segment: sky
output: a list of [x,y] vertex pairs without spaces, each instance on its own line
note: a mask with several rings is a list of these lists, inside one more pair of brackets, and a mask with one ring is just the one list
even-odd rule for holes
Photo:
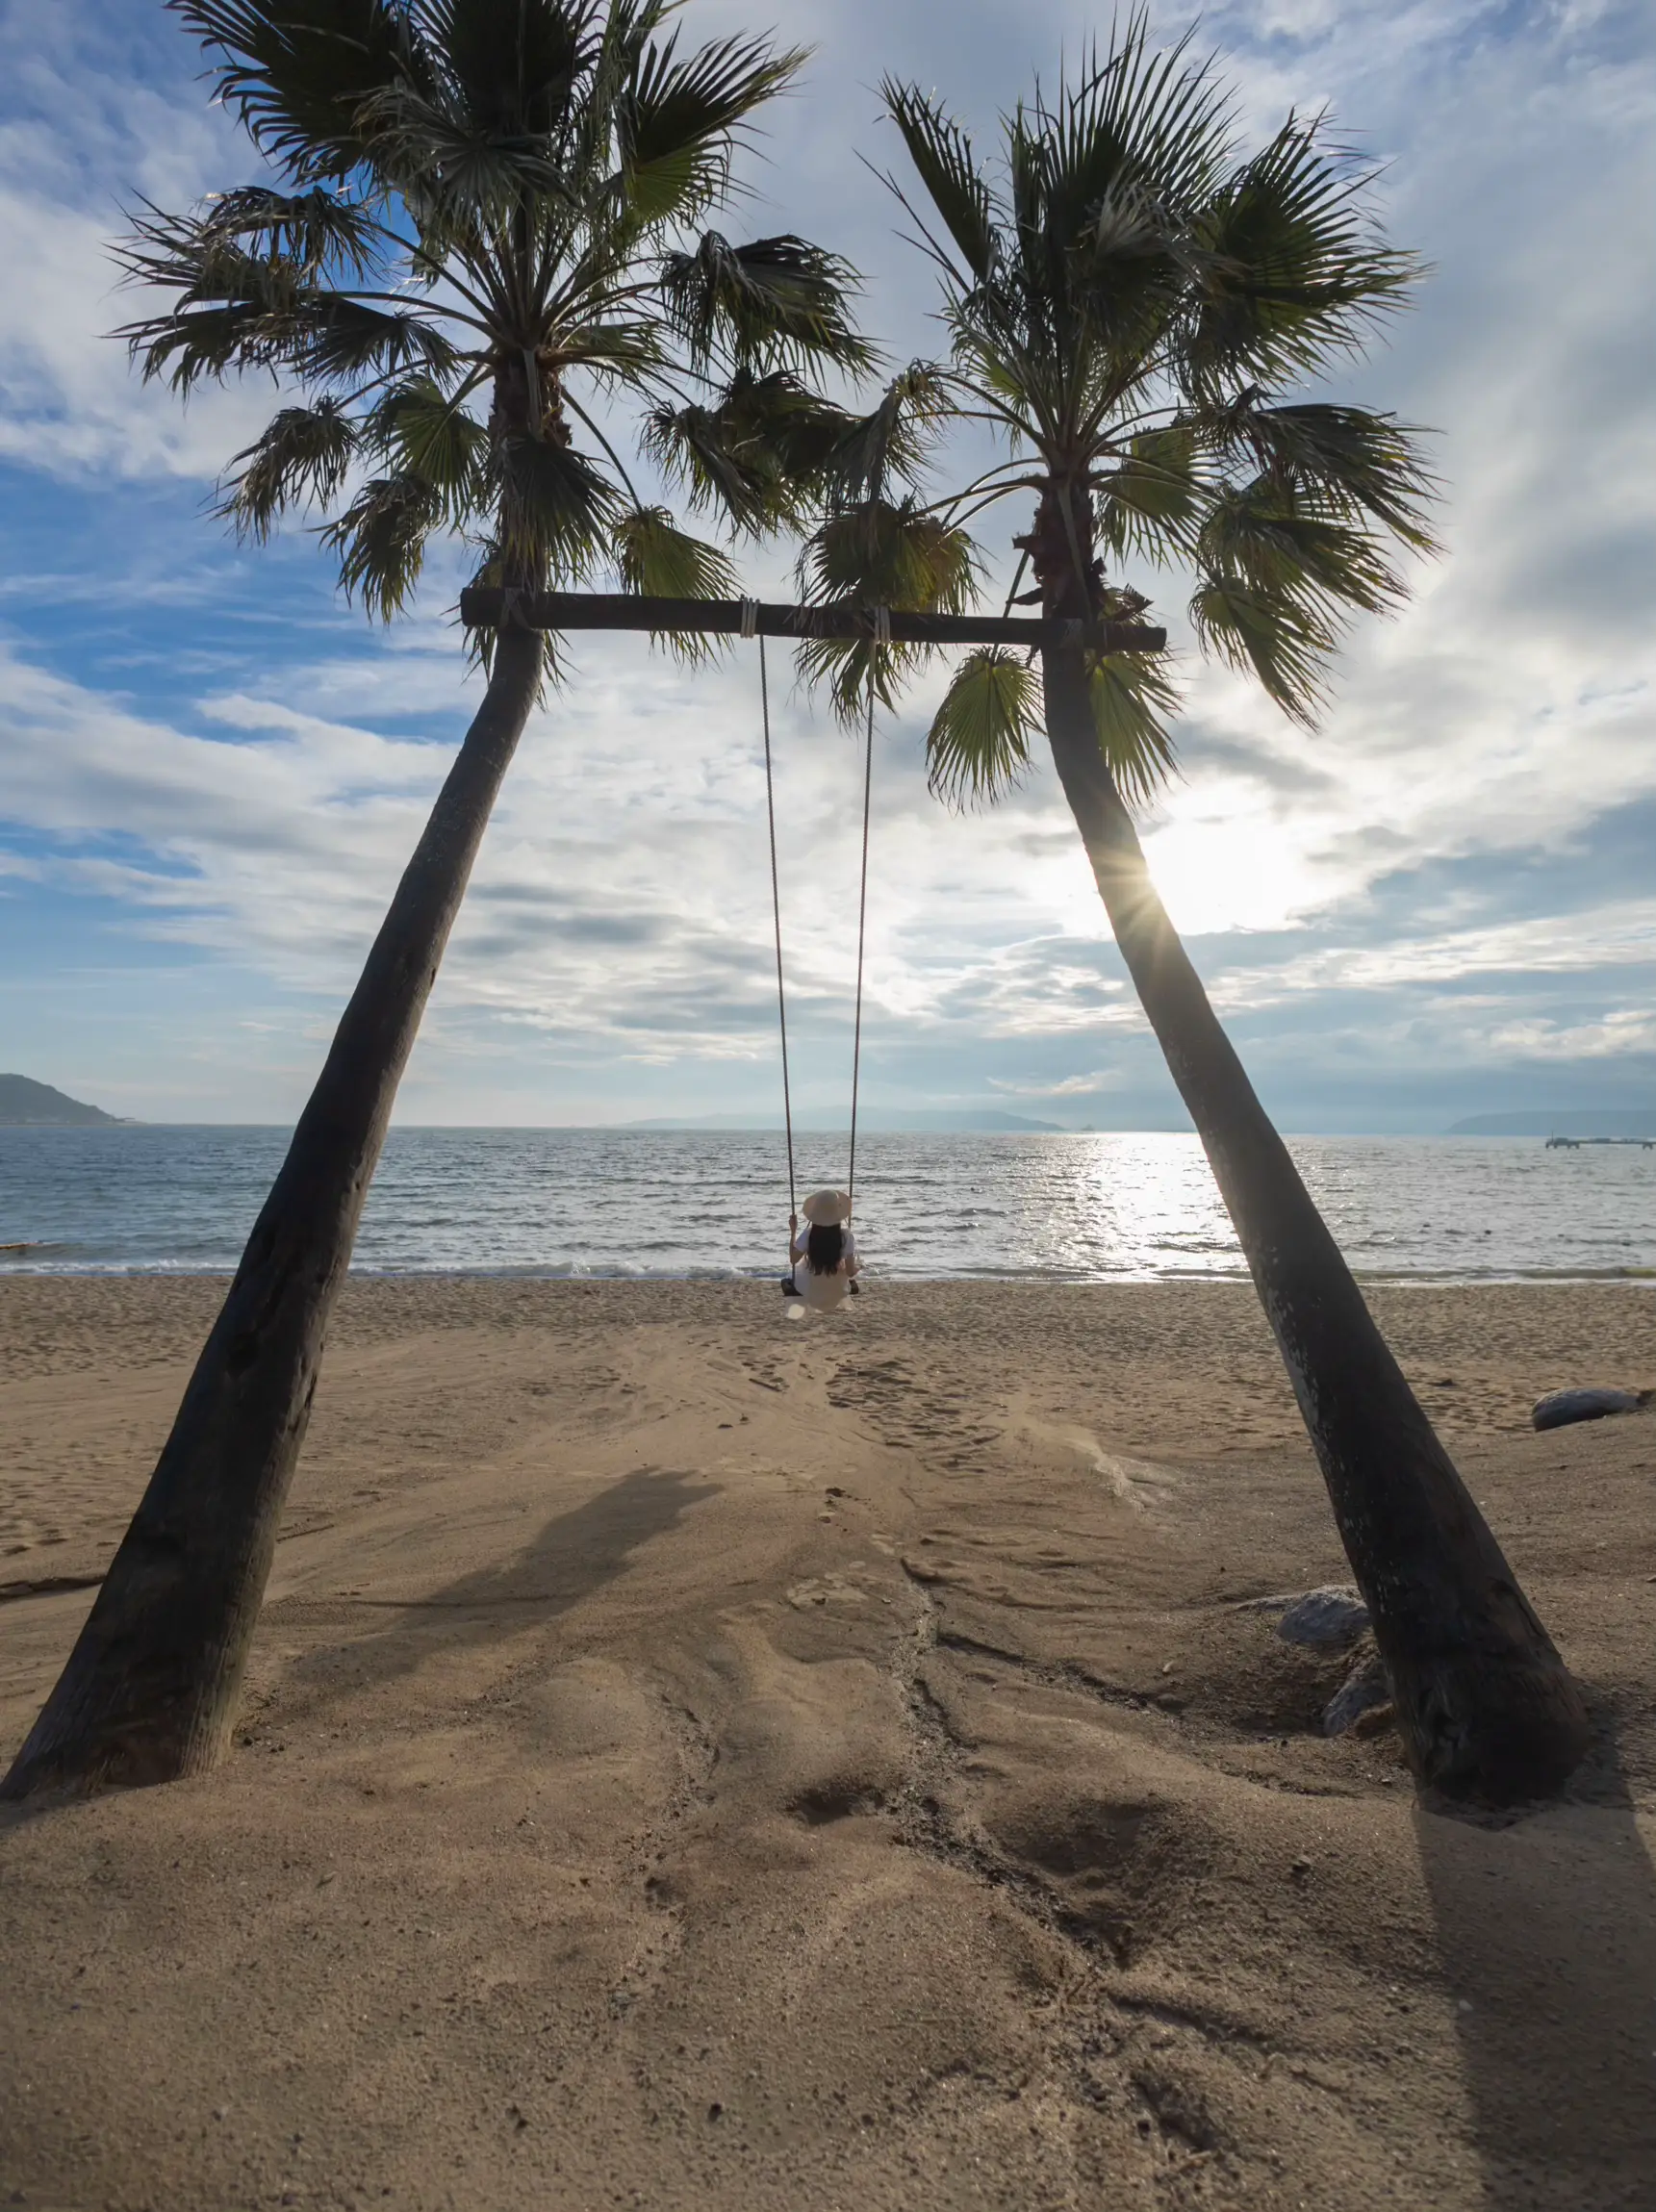
[[[1432,428],[1444,554],[1415,570],[1407,611],[1353,632],[1319,729],[1308,735],[1193,648],[1177,580],[1135,575],[1182,645],[1181,775],[1141,820],[1155,878],[1269,1108],[1287,1131],[1433,1132],[1475,1112],[1656,1106],[1656,21],[1644,5],[1268,0],[1208,9],[1195,38],[1223,53],[1243,131],[1262,137],[1291,109],[1331,108],[1345,139],[1378,163],[1388,232],[1434,266],[1417,303],[1338,389]],[[200,79],[200,55],[158,0],[0,0],[0,1064],[142,1120],[285,1122],[300,1107],[379,918],[478,695],[451,622],[462,556],[435,561],[413,616],[384,631],[339,598],[326,554],[301,525],[267,548],[237,547],[208,512],[217,472],[277,403],[267,382],[177,401],[139,383],[108,332],[136,311],[108,255],[137,199],[172,208],[258,173],[258,162]],[[757,669],[752,646],[691,673],[631,637],[579,641],[569,684],[532,721],[498,807],[401,1092],[403,1121],[512,1126],[777,1111],[779,1099]],[[994,811],[952,814],[926,793],[923,735],[948,674],[939,663],[877,733],[863,1067],[865,1114],[993,1108],[1074,1127],[1186,1127],[1116,953],[1049,763]],[[685,36],[773,26],[815,57],[743,172],[752,195],[728,229],[802,231],[865,272],[864,319],[897,363],[939,346],[930,281],[873,169],[899,160],[875,87],[885,70],[933,89],[977,134],[1104,20],[1060,1],[689,0]],[[850,1078],[861,758],[777,658],[771,666],[796,1100],[805,1117],[844,1120]],[[739,554],[749,589],[781,594],[789,553]],[[991,556],[1028,521],[1006,507],[986,528]],[[1176,38],[1190,16],[1159,9],[1157,32]]]

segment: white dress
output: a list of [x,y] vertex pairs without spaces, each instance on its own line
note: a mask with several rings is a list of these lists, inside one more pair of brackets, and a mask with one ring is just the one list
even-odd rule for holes
[[849,1228],[844,1230],[844,1248],[839,1265],[833,1273],[820,1276],[811,1269],[806,1253],[809,1229],[807,1225],[798,1233],[792,1244],[793,1279],[803,1301],[813,1309],[826,1311],[834,1309],[847,1296],[856,1257],[854,1240]]

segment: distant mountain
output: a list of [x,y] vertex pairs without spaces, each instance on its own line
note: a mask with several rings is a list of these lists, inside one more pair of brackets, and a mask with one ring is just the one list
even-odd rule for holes
[[[858,1124],[865,1133],[947,1133],[1005,1131],[1064,1132],[1059,1125],[990,1109],[958,1110],[867,1111]],[[782,1129],[782,1117],[725,1113],[694,1117],[657,1117],[620,1125],[630,1130],[660,1131],[775,1131]],[[796,1130],[817,1133],[844,1131],[846,1124],[796,1118]]]
[[[624,1130],[653,1131],[779,1131],[784,1127],[780,1116],[726,1113],[698,1116],[668,1116],[634,1120],[616,1125]],[[796,1128],[814,1127],[819,1125],[796,1122]]]
[[106,1126],[115,1124],[120,1119],[89,1105],[75,1100],[49,1085],[13,1074],[0,1074],[0,1126]]
[[1455,1123],[1448,1131],[1450,1135],[1543,1137],[1557,1135],[1584,1138],[1592,1137],[1656,1139],[1656,1111],[1605,1111],[1513,1112],[1475,1116]]
[[925,1133],[983,1132],[1062,1132],[1061,1126],[995,1109],[928,1110],[908,1112],[889,1111],[869,1114],[866,1125],[870,1131]]

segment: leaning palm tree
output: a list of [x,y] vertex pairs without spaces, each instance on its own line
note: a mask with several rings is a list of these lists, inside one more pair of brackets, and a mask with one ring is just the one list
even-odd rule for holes
[[[1360,345],[1418,273],[1411,257],[1386,248],[1364,212],[1364,176],[1330,142],[1324,119],[1293,116],[1259,150],[1243,152],[1212,65],[1151,50],[1138,15],[1072,81],[1004,117],[1001,161],[991,168],[933,100],[902,84],[883,89],[923,194],[898,192],[940,278],[950,357],[896,390],[884,486],[843,496],[803,559],[815,595],[896,605],[956,605],[976,554],[965,526],[981,510],[1011,497],[1033,509],[1010,589],[1073,629],[1041,648],[1041,670],[1000,647],[976,652],[958,668],[929,733],[932,785],[953,799],[993,799],[1025,770],[1042,723],[1119,948],[1208,1156],[1295,1389],[1392,1682],[1404,1739],[1421,1783],[1451,1796],[1509,1801],[1554,1788],[1577,1766],[1587,1740],[1582,1699],[1405,1379],[1221,1027],[1152,881],[1131,811],[1170,771],[1177,686],[1170,663],[1099,650],[1100,623],[1140,615],[1150,602],[1120,576],[1128,560],[1186,576],[1195,636],[1309,728],[1345,621],[1401,599],[1397,550],[1426,551],[1429,481],[1414,434],[1388,415],[1302,395],[1298,387]],[[1003,439],[1000,461],[948,500],[925,504],[916,494],[925,431],[950,420],[985,426]],[[901,669],[876,648],[807,648],[848,713],[871,684],[887,698]]]
[[167,0],[207,49],[217,89],[266,160],[266,175],[179,216],[144,208],[125,255],[130,275],[173,295],[169,307],[126,333],[144,372],[186,395],[206,379],[257,370],[288,385],[287,400],[227,475],[222,510],[239,532],[262,540],[290,510],[318,508],[345,590],[386,620],[408,602],[434,535],[471,544],[481,577],[506,590],[504,626],[473,641],[488,668],[487,689],[376,939],[147,1488],[65,1670],[3,1785],[4,1793],[164,1780],[210,1764],[228,1727],[341,1283],[399,1081],[501,779],[552,659],[540,635],[514,622],[513,597],[611,571],[624,589],[684,597],[729,594],[731,561],[637,491],[617,445],[623,430],[740,533],[791,521],[823,459],[856,424],[816,391],[817,374],[861,370],[869,353],[851,323],[846,266],[791,235],[737,246],[701,224],[732,193],[731,161],[753,115],[793,78],[803,56],[734,38],[684,52],[664,23],[673,0]]

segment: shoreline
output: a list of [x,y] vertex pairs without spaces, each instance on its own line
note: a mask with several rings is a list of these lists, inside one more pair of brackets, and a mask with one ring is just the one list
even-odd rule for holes
[[[780,1266],[705,1268],[689,1271],[523,1264],[459,1266],[380,1266],[352,1262],[346,1280],[640,1284],[741,1284],[769,1283],[781,1273]],[[1057,1288],[1147,1288],[1161,1284],[1234,1286],[1252,1283],[1247,1269],[1165,1269],[1153,1273],[1075,1274],[1057,1271],[985,1270],[932,1274],[884,1271],[877,1262],[865,1264],[862,1277],[871,1286],[966,1285],[1031,1285]],[[1351,1273],[1361,1286],[1382,1288],[1430,1287],[1444,1288],[1646,1285],[1656,1284],[1656,1264],[1588,1270],[1442,1273],[1415,1270],[1391,1273],[1353,1267]],[[118,1280],[208,1280],[230,1283],[235,1264],[78,1262],[34,1264],[0,1261],[0,1282],[15,1279]],[[30,1247],[0,1247],[0,1251],[53,1248],[45,1243]]]

